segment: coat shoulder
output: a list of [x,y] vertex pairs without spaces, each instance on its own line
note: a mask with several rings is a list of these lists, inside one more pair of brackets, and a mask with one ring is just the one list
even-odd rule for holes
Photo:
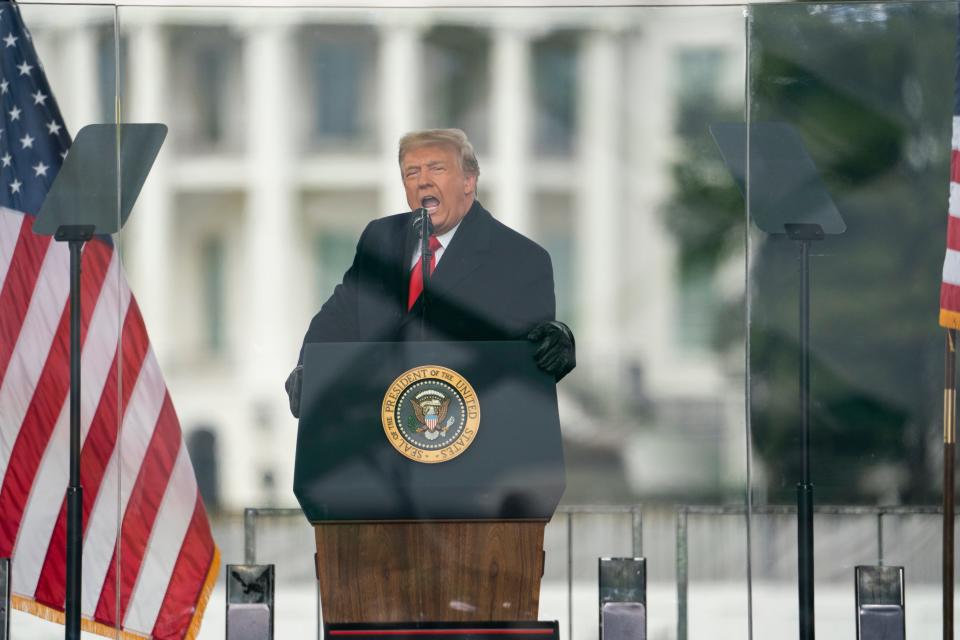
[[376,218],[368,222],[363,232],[362,236],[370,237],[372,236],[379,237],[383,236],[392,237],[397,233],[407,228],[411,216],[410,212],[405,212]]
[[538,243],[491,216],[491,235],[494,245],[504,252],[517,256],[523,256],[530,260],[545,261],[550,264],[550,254]]

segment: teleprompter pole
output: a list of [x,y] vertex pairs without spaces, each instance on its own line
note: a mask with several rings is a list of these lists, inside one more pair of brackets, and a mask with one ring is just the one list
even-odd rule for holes
[[944,396],[944,465],[943,488],[942,608],[943,634],[944,640],[953,640],[954,560],[954,499],[955,477],[956,402],[956,329],[948,329],[946,336]]
[[798,532],[798,588],[799,640],[813,640],[815,636],[814,593],[814,556],[813,487],[810,468],[810,296],[809,269],[809,251],[811,242],[823,239],[824,235],[821,227],[816,224],[786,224],[787,236],[800,244],[800,291],[799,312],[800,346],[800,374],[799,389],[801,433],[801,481],[797,484]]
[[815,637],[814,618],[813,495],[810,471],[810,436],[809,403],[810,399],[809,342],[809,239],[800,240],[801,253],[800,343],[801,347],[800,378],[801,448],[801,480],[797,488],[798,514],[798,571],[799,605],[799,636],[801,640],[811,640]]
[[82,488],[80,482],[80,413],[81,357],[80,332],[81,328],[81,259],[84,243],[92,238],[94,225],[66,225],[60,227],[55,234],[56,241],[67,241],[69,246],[70,266],[70,441],[69,482],[66,494],[67,515],[66,565],[65,640],[80,640],[80,611],[82,576]]

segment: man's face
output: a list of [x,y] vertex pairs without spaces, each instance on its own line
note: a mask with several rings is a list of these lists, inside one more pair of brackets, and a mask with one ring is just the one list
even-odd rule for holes
[[456,226],[471,207],[475,196],[476,176],[464,176],[455,148],[444,145],[431,145],[414,148],[406,152],[402,161],[401,168],[404,186],[408,204],[413,210],[423,207],[427,209],[436,235],[441,235]]

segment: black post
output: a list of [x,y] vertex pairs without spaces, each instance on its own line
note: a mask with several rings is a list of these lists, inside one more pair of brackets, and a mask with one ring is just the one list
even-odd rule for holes
[[420,219],[419,230],[420,228],[420,239],[421,255],[420,266],[421,270],[423,287],[421,295],[421,340],[427,340],[427,331],[426,333],[427,321],[429,281],[431,276],[430,269],[430,265],[432,253],[429,240],[433,230],[431,220],[426,208],[421,208],[418,212]]
[[956,329],[949,329],[946,334],[944,400],[944,445],[942,565],[942,623],[944,640],[952,640],[954,636],[954,554],[955,450],[956,428]]
[[813,489],[810,473],[810,427],[809,404],[810,400],[809,339],[809,301],[810,294],[809,281],[809,239],[802,239],[800,243],[801,254],[800,345],[801,352],[800,373],[801,461],[801,481],[798,486],[798,577],[799,599],[799,624],[801,640],[811,640],[815,637],[814,620],[814,570]]
[[81,261],[83,245],[92,237],[94,226],[90,225],[60,226],[55,235],[56,240],[68,242],[70,255],[70,447],[69,482],[66,494],[67,513],[65,627],[65,639],[70,640],[80,640],[80,612],[82,577],[82,488],[80,482],[80,398],[81,376]]
[[801,481],[797,484],[798,532],[798,588],[799,640],[813,640],[815,636],[814,593],[814,539],[813,488],[810,467],[810,316],[809,252],[810,242],[824,238],[822,228],[815,224],[787,224],[786,229],[788,237],[800,243],[800,298],[799,305],[800,379],[799,383],[800,399],[801,445]]

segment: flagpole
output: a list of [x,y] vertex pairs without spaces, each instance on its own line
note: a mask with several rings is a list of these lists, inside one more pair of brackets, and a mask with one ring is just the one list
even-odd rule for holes
[[943,563],[942,574],[943,640],[953,640],[954,558],[954,498],[955,476],[956,401],[956,329],[948,329],[946,336],[944,398],[944,469],[943,492],[943,546],[942,553]]

